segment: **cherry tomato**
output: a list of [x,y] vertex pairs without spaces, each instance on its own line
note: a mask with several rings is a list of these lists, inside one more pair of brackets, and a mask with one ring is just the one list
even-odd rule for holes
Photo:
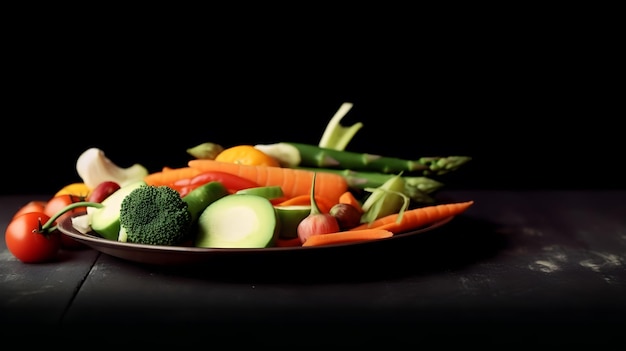
[[[64,194],[62,195],[54,196],[48,201],[43,212],[50,218],[67,206],[73,203],[84,201],[84,197],[70,194]],[[86,245],[79,242],[64,234],[61,234],[62,248],[75,249],[88,247]],[[63,214],[56,219],[55,223],[59,223],[73,214],[84,213],[86,212],[86,207],[77,207]]]
[[103,181],[94,188],[91,192],[87,198],[87,201],[100,203],[109,196],[116,191],[120,189],[120,185],[114,181]]
[[7,227],[5,233],[5,240],[8,250],[19,260],[26,263],[38,263],[52,260],[56,257],[61,246],[61,234],[58,230],[50,231],[49,228],[43,228],[43,225],[51,218],[45,214],[40,212],[28,212],[13,218]]
[[37,212],[44,213],[44,209],[47,203],[46,201],[42,201],[34,200],[27,203],[19,209],[18,210],[13,216],[13,218],[15,218],[20,215],[25,213],[32,212]]
[[[65,207],[73,203],[85,201],[85,197],[69,194],[64,194],[62,195],[54,196],[48,201],[44,209],[44,213],[49,217],[53,216],[60,211]],[[84,213],[86,211],[86,207],[77,207],[65,213],[59,217],[56,221],[58,223],[64,219],[74,214],[80,213]]]

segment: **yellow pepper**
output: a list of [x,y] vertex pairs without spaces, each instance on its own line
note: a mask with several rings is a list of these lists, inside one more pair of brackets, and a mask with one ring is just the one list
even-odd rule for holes
[[90,193],[92,189],[89,188],[86,184],[81,182],[73,183],[64,186],[58,190],[54,196],[66,195],[72,195],[87,198]]

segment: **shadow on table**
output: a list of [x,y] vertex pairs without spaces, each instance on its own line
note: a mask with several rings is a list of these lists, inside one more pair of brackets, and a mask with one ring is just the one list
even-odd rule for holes
[[435,274],[468,266],[496,255],[509,244],[507,237],[497,233],[493,225],[469,217],[459,216],[443,226],[423,233],[381,241],[340,247],[330,247],[319,250],[304,250],[277,252],[269,254],[234,255],[232,256],[222,255],[217,259],[209,261],[205,264],[181,267],[173,266],[151,266],[147,268],[165,274],[227,281],[286,282],[297,283],[344,282],[374,281],[409,276]]

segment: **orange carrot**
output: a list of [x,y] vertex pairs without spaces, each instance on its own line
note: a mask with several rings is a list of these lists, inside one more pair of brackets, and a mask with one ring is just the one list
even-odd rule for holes
[[[223,162],[207,159],[193,159],[188,162],[188,166],[203,172],[210,171],[221,171],[234,174],[253,181],[257,183],[261,186],[281,186],[286,199],[302,195],[310,193],[314,172],[309,170],[278,167],[273,167],[257,165],[247,165]],[[346,179],[341,175],[328,172],[317,172],[315,194],[336,204],[341,194],[348,190],[348,185]]]
[[396,222],[400,213],[396,213],[379,218],[370,223],[364,223],[349,230],[377,229],[381,229],[388,230],[396,234],[416,229],[443,219],[448,217],[457,215],[463,212],[473,204],[473,201],[434,205],[412,209],[404,211],[400,223]]
[[[276,206],[283,206],[306,205],[310,205],[311,203],[310,195],[305,194],[299,195],[285,200],[274,205]],[[334,204],[332,201],[321,196],[315,196],[315,200],[319,208],[322,213],[329,213],[331,209]]]
[[367,229],[344,231],[332,233],[313,235],[308,237],[302,246],[319,246],[336,244],[347,243],[352,243],[373,240],[387,238],[393,236],[392,232],[387,230],[374,228],[372,229]]
[[274,247],[297,247],[302,246],[302,244],[299,237],[294,237],[296,238],[280,238],[276,239]]
[[362,206],[363,205],[359,202],[351,191],[346,191],[341,195],[339,199],[339,203],[347,204],[352,206],[356,208],[359,212],[363,213]]
[[198,169],[189,167],[173,168],[164,167],[161,171],[151,173],[144,177],[144,181],[149,185],[172,185],[176,180],[190,178],[201,173]]

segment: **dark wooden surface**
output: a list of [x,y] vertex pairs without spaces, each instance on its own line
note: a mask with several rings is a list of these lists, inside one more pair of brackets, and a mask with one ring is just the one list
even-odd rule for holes
[[[222,257],[204,265],[188,267],[149,266],[126,261],[89,249],[63,252],[57,262],[41,264],[21,264],[7,250],[4,241],[0,244],[0,335],[28,334],[35,325],[62,337],[97,340],[113,346],[123,332],[149,343],[189,341],[196,337],[229,339],[232,343],[265,344],[308,341],[323,344],[334,338],[355,345],[423,345],[426,339],[444,345],[624,345],[623,332],[626,320],[626,192],[603,190],[514,191],[498,190],[452,190],[439,193],[441,201],[474,200],[476,205],[441,228],[423,234],[378,244],[315,251],[305,254]],[[1,197],[0,225],[5,228],[12,213],[33,195]],[[158,338],[140,339],[145,327],[157,333]]]

